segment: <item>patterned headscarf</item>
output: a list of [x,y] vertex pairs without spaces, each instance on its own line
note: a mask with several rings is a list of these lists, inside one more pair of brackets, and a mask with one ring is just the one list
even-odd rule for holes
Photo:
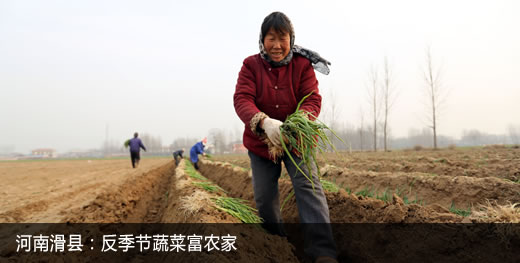
[[288,55],[282,60],[278,62],[273,61],[269,56],[266,51],[263,42],[263,36],[261,32],[260,33],[259,46],[261,57],[268,62],[271,66],[275,67],[279,67],[287,65],[292,59],[294,53],[298,54],[310,60],[312,65],[314,69],[323,74],[328,75],[330,72],[328,65],[331,65],[331,63],[325,59],[320,56],[317,52],[310,50],[294,44],[295,37],[292,33],[290,42],[291,48]]

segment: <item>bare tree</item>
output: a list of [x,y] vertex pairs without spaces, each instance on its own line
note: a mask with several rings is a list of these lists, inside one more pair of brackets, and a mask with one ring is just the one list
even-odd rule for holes
[[427,85],[426,86],[427,98],[428,100],[427,105],[430,109],[427,115],[429,124],[427,125],[433,130],[433,148],[438,149],[437,142],[438,120],[439,116],[439,112],[440,108],[446,97],[446,91],[442,87],[441,78],[442,76],[440,66],[434,65],[433,60],[431,53],[431,48],[428,46],[426,50],[426,68],[424,71],[424,79]]
[[[341,111],[339,107],[338,97],[334,90],[330,88],[329,93],[329,97],[327,103],[329,106],[326,114],[329,124],[330,129],[334,131],[336,131],[337,130],[339,126],[338,119]],[[336,136],[333,136],[332,132],[328,131],[327,132],[328,136],[330,137],[333,144],[337,147],[342,143]],[[347,139],[344,136],[343,139]]]
[[186,137],[184,138],[176,138],[170,145],[170,149],[177,150],[184,148],[185,149],[189,152],[189,151],[194,144],[200,139],[195,137],[189,138],[190,137]]
[[225,131],[222,130],[217,128],[214,128],[209,131],[209,140],[211,141],[215,148],[215,153],[220,154],[226,151],[228,146],[227,139]]
[[391,109],[395,101],[395,89],[393,71],[390,65],[389,65],[387,57],[385,55],[384,59],[383,72],[383,79],[382,90],[384,118],[383,127],[383,135],[384,151],[388,151],[388,136],[389,132],[388,117]]
[[360,120],[359,127],[359,132],[358,130],[359,136],[360,150],[363,151],[364,149],[364,113],[362,108],[360,106],[359,113],[359,122]]
[[379,101],[378,94],[379,96],[378,87],[378,77],[377,68],[374,66],[372,66],[369,71],[368,82],[367,89],[369,102],[373,117],[373,150],[377,152],[377,122],[378,120],[380,107],[378,106]]
[[329,105],[330,127],[333,131],[336,127],[337,121],[338,115],[339,117],[340,111],[338,101],[336,94],[333,89],[330,89],[329,98],[330,96]]
[[147,150],[147,152],[154,153],[158,153],[163,152],[162,140],[160,136],[154,136],[150,134],[147,133],[143,133],[139,135],[139,136]]

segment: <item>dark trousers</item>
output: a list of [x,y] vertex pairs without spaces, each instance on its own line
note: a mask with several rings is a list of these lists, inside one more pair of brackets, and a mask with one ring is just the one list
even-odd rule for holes
[[193,165],[196,170],[199,170],[199,164],[198,166],[199,161],[195,162],[192,162]]
[[[299,214],[300,223],[302,223],[304,235],[304,252],[314,260],[319,256],[328,256],[336,258],[337,254],[330,224],[329,211],[326,199],[321,184],[317,175],[317,170],[314,164],[312,168],[312,177],[314,184],[315,191],[313,191],[311,182],[301,173],[286,154],[282,157],[280,162],[276,163],[268,159],[263,158],[249,151],[248,153],[251,161],[252,174],[254,194],[256,205],[260,216],[264,221],[264,226],[269,232],[284,236],[285,234],[282,224],[282,220],[280,212],[280,208],[278,182],[281,172],[282,166],[281,162],[283,161],[292,182]],[[309,171],[305,165],[301,163],[300,168],[309,176]],[[291,155],[298,164],[302,160],[294,154]]]
[[134,168],[136,167],[136,165],[138,166],[140,159],[140,153],[138,152],[130,152],[131,160],[133,169]]
[[173,154],[173,156],[175,160],[175,164],[177,167],[179,163],[181,158],[178,154]]

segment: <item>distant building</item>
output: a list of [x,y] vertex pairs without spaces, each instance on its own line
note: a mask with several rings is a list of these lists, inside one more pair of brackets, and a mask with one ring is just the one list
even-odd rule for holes
[[57,157],[56,151],[54,149],[46,148],[42,148],[38,149],[32,150],[32,155],[33,157],[48,158],[53,158]]
[[248,150],[247,149],[242,143],[235,143],[237,144],[233,144],[232,148],[232,152],[235,153],[239,154],[243,154],[247,153]]
[[84,150],[76,149],[75,149],[70,151],[60,154],[60,157],[65,158],[103,158],[104,156],[103,152],[101,150],[95,149]]

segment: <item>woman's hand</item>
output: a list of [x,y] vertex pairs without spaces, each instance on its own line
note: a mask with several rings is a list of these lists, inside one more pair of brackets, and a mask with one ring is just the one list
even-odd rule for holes
[[280,136],[280,127],[283,123],[281,121],[267,117],[267,118],[263,119],[261,125],[262,128],[265,132],[270,141],[276,146],[277,146],[281,147]]

